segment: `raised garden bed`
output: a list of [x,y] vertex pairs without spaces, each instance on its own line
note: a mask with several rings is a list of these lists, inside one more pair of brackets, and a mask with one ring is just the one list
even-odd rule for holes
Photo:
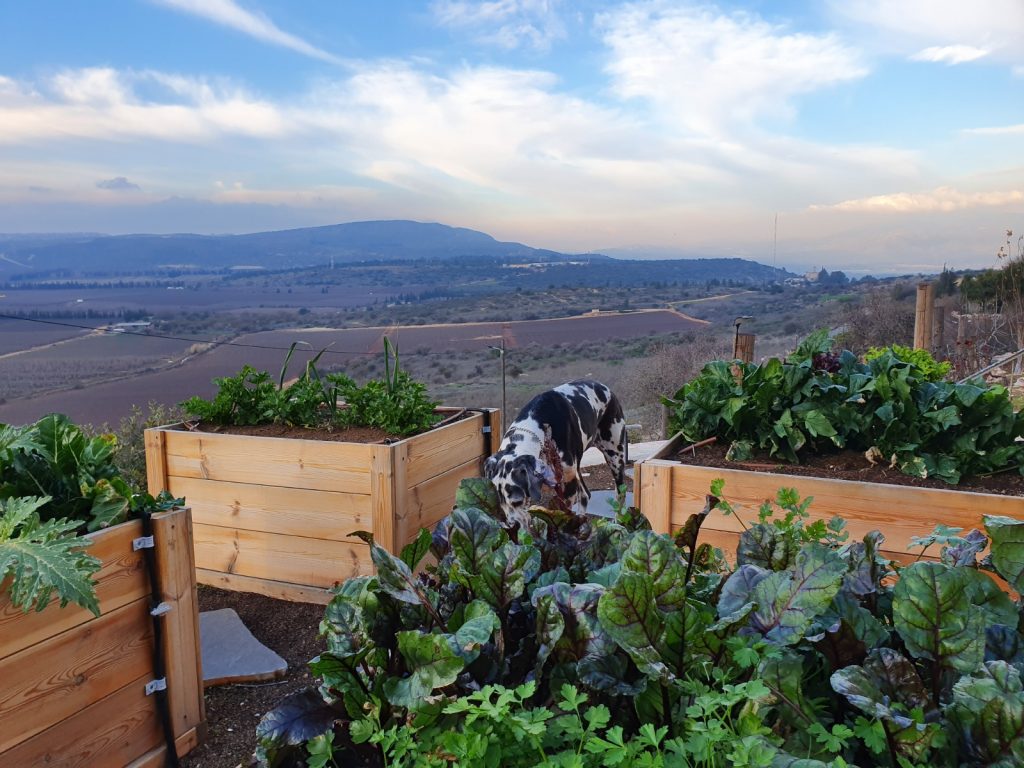
[[[165,765],[166,748],[154,694],[146,696],[145,685],[154,679],[153,621],[150,615],[150,583],[141,551],[133,551],[133,540],[142,536],[142,522],[132,520],[89,535],[94,543],[87,551],[103,563],[96,577],[100,616],[72,604],[61,609],[56,598],[41,612],[24,613],[12,605],[7,595],[0,595],[0,766],[130,766],[134,768]],[[198,618],[190,510],[178,509],[153,516],[160,599],[171,608],[163,617],[164,660],[172,726],[179,757],[197,746],[206,730],[198,636]]]
[[[168,490],[187,499],[193,511],[197,581],[222,588],[255,592],[277,598],[322,603],[328,602],[333,585],[350,577],[373,573],[368,545],[350,535],[359,530],[372,531],[375,541],[390,552],[397,552],[424,527],[430,527],[449,512],[460,480],[481,474],[481,462],[490,454],[491,433],[484,430],[500,423],[498,410],[471,412],[427,432],[394,442],[359,443],[190,431],[179,424],[146,430],[148,484],[151,491]],[[455,416],[463,409],[437,409],[445,417]]]
[[[678,453],[690,443],[678,434],[658,452],[635,467],[634,484],[638,506],[658,532],[676,532],[692,514],[702,511],[712,481],[719,477],[725,480],[725,495],[739,510],[739,518],[714,510],[701,527],[701,540],[733,553],[740,533],[764,500],[774,498],[780,487],[794,487],[801,497],[814,497],[810,509],[812,519],[844,518],[852,540],[859,540],[870,530],[881,530],[886,537],[882,552],[890,558],[902,560],[919,555],[921,548],[909,548],[911,537],[928,535],[938,523],[968,529],[981,527],[983,515],[1024,516],[1024,496],[961,490],[954,486],[931,487],[816,477],[775,468],[743,469],[678,461]],[[900,483],[919,482],[901,473],[897,478]],[[792,468],[806,474],[805,466]]]

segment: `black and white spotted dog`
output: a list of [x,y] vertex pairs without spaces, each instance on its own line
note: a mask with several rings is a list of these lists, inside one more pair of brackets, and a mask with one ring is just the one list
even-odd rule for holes
[[556,481],[555,471],[544,458],[543,451],[546,436],[550,435],[561,459],[562,479],[566,500],[581,512],[585,512],[591,494],[580,473],[580,462],[586,449],[594,445],[602,452],[612,472],[617,487],[623,483],[627,454],[625,422],[620,402],[606,385],[592,380],[576,380],[535,396],[521,411],[506,431],[498,451],[485,462],[485,473],[497,489],[503,511],[512,519],[519,517],[530,505],[541,501],[543,486],[553,488]]

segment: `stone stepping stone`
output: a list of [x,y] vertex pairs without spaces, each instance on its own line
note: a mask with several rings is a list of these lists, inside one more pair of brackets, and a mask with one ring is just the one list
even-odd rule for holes
[[[611,504],[616,495],[614,491],[608,490],[592,490],[588,506],[587,512],[592,515],[611,518],[613,515]],[[626,493],[626,507],[633,506],[633,494],[631,491]]]
[[288,666],[283,658],[257,640],[243,623],[233,608],[200,612],[200,634],[204,687],[244,682],[255,682],[273,680],[285,676]]

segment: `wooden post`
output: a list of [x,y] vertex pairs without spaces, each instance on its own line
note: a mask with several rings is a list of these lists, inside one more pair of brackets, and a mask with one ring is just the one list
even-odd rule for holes
[[754,358],[754,351],[756,335],[747,333],[737,333],[735,339],[734,357],[744,362],[749,363],[753,362]]
[[934,283],[930,282],[926,284],[925,293],[925,309],[926,313],[925,322],[925,335],[926,349],[932,351],[932,345],[934,329]]
[[930,340],[930,329],[927,323],[929,318],[928,303],[928,284],[923,282],[918,284],[917,289],[914,335],[914,349],[926,349]]

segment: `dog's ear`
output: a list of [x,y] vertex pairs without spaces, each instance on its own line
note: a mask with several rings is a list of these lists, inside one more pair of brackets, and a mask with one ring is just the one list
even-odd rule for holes
[[498,464],[497,456],[492,455],[484,462],[484,476],[489,479],[493,479],[497,470]]
[[532,501],[538,504],[542,502],[542,491],[543,475],[538,471],[528,473],[528,479],[530,496]]

